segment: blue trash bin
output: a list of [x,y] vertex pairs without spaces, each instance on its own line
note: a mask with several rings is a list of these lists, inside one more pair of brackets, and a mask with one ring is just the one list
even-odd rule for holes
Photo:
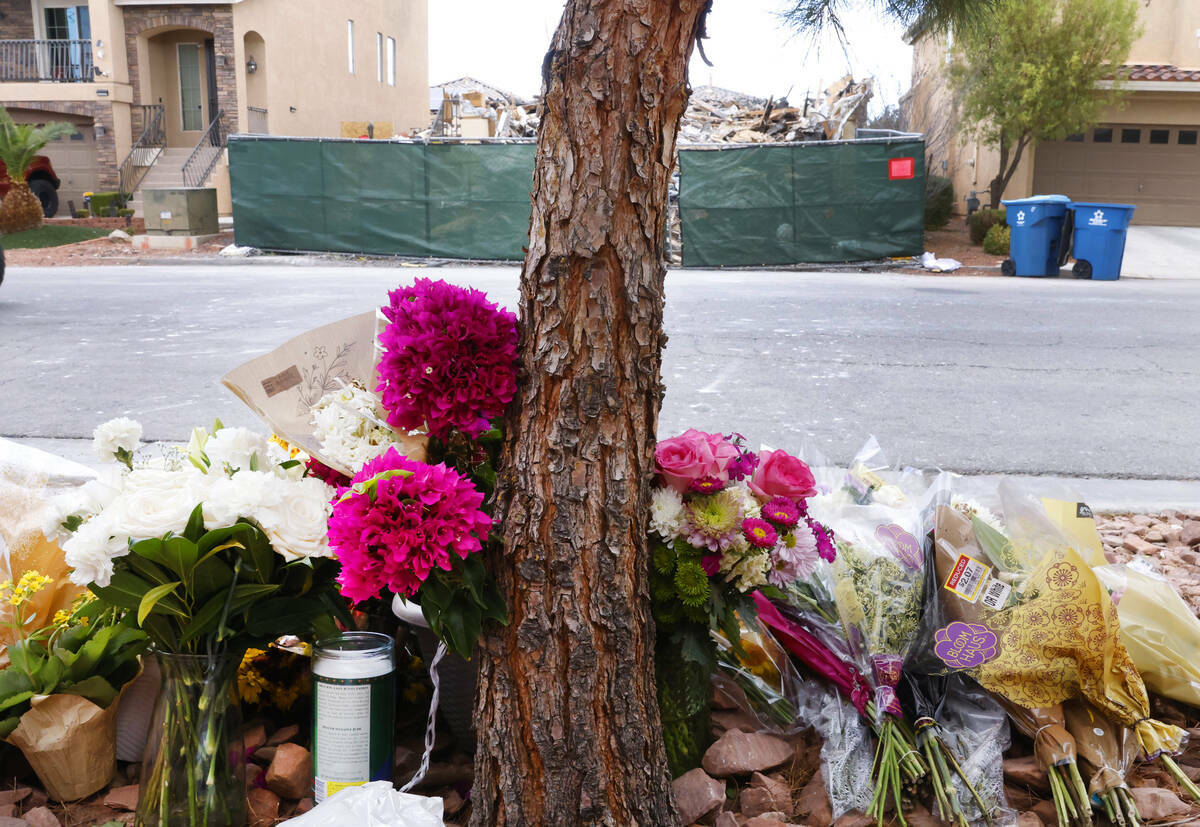
[[1002,274],[1032,277],[1058,276],[1063,222],[1070,199],[1063,195],[1037,195],[1029,198],[1008,200],[1000,202],[1007,208],[1006,219],[1011,231],[1010,242],[1010,258],[1001,264]]
[[1073,254],[1076,260],[1072,271],[1077,278],[1089,278],[1099,280],[1114,280],[1119,279],[1128,228],[1136,205],[1089,202],[1071,202],[1068,207],[1074,214]]

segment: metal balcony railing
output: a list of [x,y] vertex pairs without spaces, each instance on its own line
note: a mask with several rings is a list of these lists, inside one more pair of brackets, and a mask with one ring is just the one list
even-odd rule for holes
[[10,40],[0,40],[0,82],[94,82],[95,70],[92,54],[92,42],[88,40]]

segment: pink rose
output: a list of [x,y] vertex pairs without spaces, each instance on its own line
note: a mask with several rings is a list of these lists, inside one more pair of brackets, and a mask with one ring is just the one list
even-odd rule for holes
[[729,479],[727,468],[739,455],[737,448],[720,435],[709,434],[692,428],[679,436],[660,441],[655,448],[656,465],[665,482],[681,494],[686,492],[693,481],[705,478],[715,478],[725,482]]
[[782,496],[795,501],[810,497],[817,493],[815,479],[807,464],[781,450],[760,452],[759,457],[760,461],[749,484],[750,489],[762,500],[768,500],[775,496]]

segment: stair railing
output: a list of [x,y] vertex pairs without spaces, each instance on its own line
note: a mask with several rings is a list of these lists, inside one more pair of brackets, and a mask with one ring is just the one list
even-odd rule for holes
[[166,147],[165,108],[162,104],[140,105],[141,116],[144,128],[119,168],[119,188],[122,203],[126,202],[136,190],[159,154]]
[[199,140],[182,168],[185,186],[191,188],[202,186],[224,151],[227,136],[224,125],[225,110],[219,110]]

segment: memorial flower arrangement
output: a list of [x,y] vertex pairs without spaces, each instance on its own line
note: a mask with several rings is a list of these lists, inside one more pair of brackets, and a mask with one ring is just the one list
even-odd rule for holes
[[753,592],[765,588],[775,593],[811,578],[821,560],[835,556],[831,531],[808,516],[804,500],[816,493],[814,478],[805,463],[783,451],[750,452],[739,434],[721,435],[691,429],[678,436],[660,441],[654,451],[659,484],[653,492],[650,517],[651,599],[659,636],[656,643],[659,698],[669,762],[676,776],[697,765],[708,740],[707,683],[716,666],[717,650],[709,630],[720,631],[726,649],[740,656],[740,618],[754,617]]
[[[340,443],[355,450],[352,478],[338,492],[329,524],[329,542],[343,566],[340,581],[343,594],[357,602],[389,592],[418,600],[432,631],[453,651],[469,659],[486,620],[508,621],[504,602],[480,555],[492,530],[490,497],[496,482],[495,468],[502,436],[499,418],[516,392],[516,316],[488,301],[482,292],[421,278],[411,286],[392,291],[381,313],[387,323],[379,333],[378,402],[362,389],[341,391],[336,401],[343,412],[353,407],[363,429]],[[413,437],[421,440],[420,457],[407,450]],[[385,425],[406,442],[390,444]],[[329,417],[330,407],[316,411],[316,418]],[[323,433],[337,433],[339,429],[326,427]]]
[[244,428],[195,429],[189,448],[139,464],[137,454],[138,429],[124,420],[97,428],[96,451],[122,464],[121,473],[105,475],[92,491],[64,499],[51,529],[60,537],[72,582],[88,586],[99,604],[127,612],[131,623],[148,637],[165,679],[158,709],[163,728],[155,759],[144,764],[139,824],[240,824],[244,818],[244,795],[236,776],[237,751],[229,749],[228,739],[237,736],[236,708],[228,703],[237,667],[247,647],[261,647],[285,633],[308,637],[335,633],[337,620],[349,626],[351,618],[337,587],[338,566],[326,537],[332,489],[319,479],[304,476],[304,467],[282,447]]

